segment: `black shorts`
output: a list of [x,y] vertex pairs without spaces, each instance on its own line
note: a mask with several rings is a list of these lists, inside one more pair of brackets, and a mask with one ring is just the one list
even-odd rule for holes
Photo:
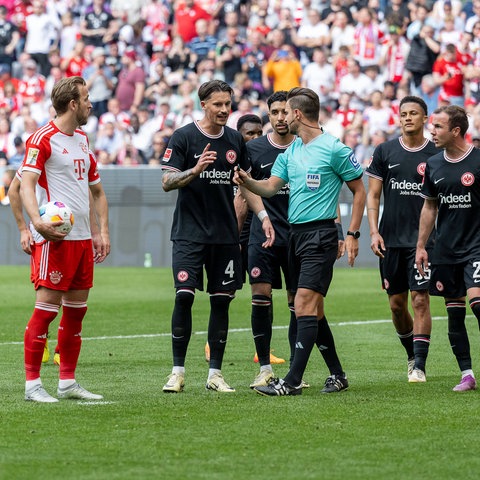
[[333,276],[333,267],[336,260],[338,249],[338,234],[337,229],[333,220],[325,220],[323,221],[311,222],[307,224],[293,224],[289,236],[289,246],[288,250],[289,262],[289,266],[292,276],[292,285],[294,291],[300,288],[310,289],[326,296]]
[[480,259],[471,259],[465,262],[457,264],[449,264],[433,265],[432,270],[430,286],[430,294],[436,296],[441,296],[445,298],[457,299],[465,296],[469,288],[480,288]]
[[201,244],[183,240],[174,240],[172,251],[172,266],[175,288],[187,287],[200,290],[204,290],[203,279],[203,267],[205,267],[207,278],[207,293],[236,291],[242,287],[241,270],[241,258],[240,249],[238,244],[221,245]]
[[415,263],[415,247],[403,248],[396,248],[388,247],[385,252],[384,258],[379,260],[380,273],[383,287],[389,295],[399,294],[408,291],[417,291],[428,290],[430,281],[430,269],[425,271],[426,276],[422,277]]
[[250,284],[261,283],[266,283],[271,285],[275,289],[282,289],[282,271],[284,276],[286,289],[290,291],[292,287],[288,264],[288,247],[284,246],[273,246],[268,248],[264,248],[259,244],[251,244],[248,248],[248,267]]

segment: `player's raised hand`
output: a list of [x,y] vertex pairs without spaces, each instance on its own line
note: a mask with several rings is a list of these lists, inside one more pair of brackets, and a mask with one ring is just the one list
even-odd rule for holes
[[217,152],[209,149],[211,145],[209,142],[205,147],[203,151],[199,156],[195,154],[195,158],[199,157],[197,163],[194,168],[193,166],[192,172],[196,175],[198,175],[206,169],[210,164],[214,163],[217,157]]

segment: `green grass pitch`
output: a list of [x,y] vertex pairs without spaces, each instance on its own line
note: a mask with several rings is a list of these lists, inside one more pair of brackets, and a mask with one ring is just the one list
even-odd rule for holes
[[[76,379],[87,388],[104,395],[106,401],[97,403],[66,401],[48,405],[24,402],[23,331],[33,308],[34,294],[27,267],[0,267],[2,327],[0,331],[0,479],[223,479],[424,479],[478,479],[480,463],[476,450],[478,442],[480,392],[455,393],[451,390],[461,377],[448,343],[445,310],[441,299],[431,299],[434,320],[426,384],[407,384],[406,357],[391,323],[386,295],[379,289],[379,276],[375,269],[338,268],[325,305],[340,356],[351,384],[349,391],[325,396],[319,392],[328,373],[318,351],[314,349],[304,378],[312,385],[298,397],[267,398],[257,395],[247,387],[258,372],[250,329],[250,289],[246,285],[231,304],[230,331],[223,370],[227,382],[237,389],[236,394],[218,394],[204,390],[208,367],[203,357],[209,307],[207,294],[198,291],[194,307],[194,329],[186,365],[186,386],[183,394],[163,394],[161,389],[171,368],[170,321],[174,292],[169,269],[112,268],[98,267],[83,330],[84,340]],[[272,346],[277,356],[289,358],[287,334],[288,313],[284,291],[274,291],[275,320]],[[476,320],[470,314],[466,322],[470,333],[474,368],[479,376],[479,334]],[[43,383],[50,393],[56,393],[57,369],[51,361],[42,368]],[[55,345],[57,321],[51,327],[51,347]],[[282,365],[275,367],[276,375],[283,376],[289,367]]]

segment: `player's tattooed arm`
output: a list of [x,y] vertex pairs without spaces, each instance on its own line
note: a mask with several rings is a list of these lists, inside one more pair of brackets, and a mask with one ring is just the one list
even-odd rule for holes
[[205,147],[201,155],[200,154],[196,165],[190,169],[184,171],[174,172],[165,172],[162,179],[163,190],[167,192],[171,190],[181,188],[189,184],[194,178],[198,176],[210,165],[215,162],[218,152],[209,150],[210,144],[209,142]]
[[176,189],[181,188],[187,185],[197,176],[194,172],[193,168],[185,171],[175,172],[164,172],[162,179],[162,184],[164,191],[168,192],[168,191]]

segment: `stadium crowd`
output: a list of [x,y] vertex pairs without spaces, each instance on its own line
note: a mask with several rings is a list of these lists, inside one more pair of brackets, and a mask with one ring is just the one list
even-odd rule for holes
[[469,140],[475,143],[480,137],[480,1],[384,0],[353,1],[348,0],[128,0],[0,0],[0,166],[18,167],[23,158],[26,138],[55,115],[50,103],[52,86],[63,77],[81,75],[86,79],[94,109],[85,128],[101,167],[116,165],[158,165],[169,138],[175,129],[203,116],[196,92],[202,83],[213,78],[225,80],[235,91],[232,113],[228,125],[235,128],[238,117],[253,112],[268,122],[266,99],[274,91],[303,86],[313,89],[321,99],[321,125],[353,149],[362,165],[367,166],[375,146],[399,134],[398,111],[400,99],[409,93],[423,97],[431,113],[435,107],[449,104],[464,105],[470,116]]

